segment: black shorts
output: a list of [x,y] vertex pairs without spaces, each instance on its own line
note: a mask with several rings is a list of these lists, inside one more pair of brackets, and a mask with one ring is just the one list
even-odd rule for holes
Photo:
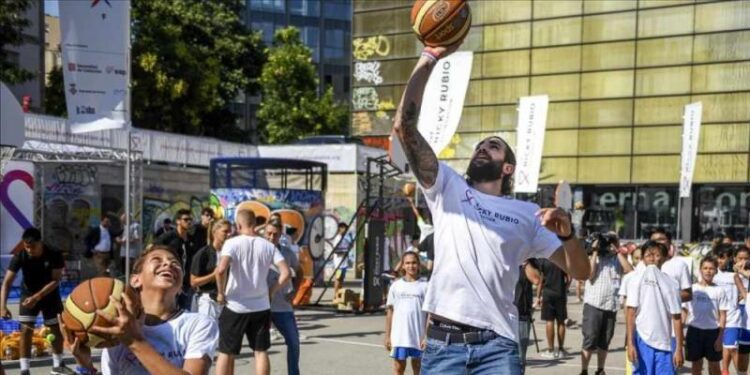
[[[18,322],[34,325],[39,314],[41,312],[43,316],[45,325],[50,326],[58,324],[58,314],[62,313],[63,309],[63,305],[59,295],[59,291],[54,291],[35,304],[35,306],[29,309],[28,309],[19,304],[19,315]],[[20,301],[21,303],[30,296],[25,295],[22,295]]]
[[238,313],[234,312],[225,306],[222,310],[218,320],[219,324],[219,340],[218,351],[222,353],[236,355],[240,354],[243,336],[247,337],[250,348],[254,351],[267,351],[270,347],[270,332],[271,314],[270,310],[248,313]]
[[612,311],[602,310],[588,304],[584,304],[582,324],[582,330],[583,338],[582,349],[589,351],[600,350],[607,351],[615,330],[616,316],[616,312]]
[[750,354],[750,344],[739,344],[738,347],[738,352],[741,354]]
[[556,297],[552,297],[544,296],[542,301],[541,316],[542,321],[551,321],[556,320],[560,323],[564,322],[567,318],[567,300],[566,296]]
[[711,362],[716,362],[722,360],[722,351],[716,351],[714,345],[719,335],[719,329],[703,330],[688,325],[688,328],[685,340],[685,352],[686,350],[685,360],[692,362],[701,360],[704,358]]

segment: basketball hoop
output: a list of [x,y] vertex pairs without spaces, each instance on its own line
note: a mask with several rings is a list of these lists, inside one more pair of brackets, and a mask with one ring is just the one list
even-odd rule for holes
[[4,146],[0,146],[0,181],[4,175],[6,163],[10,161],[14,154],[16,147],[2,145]]

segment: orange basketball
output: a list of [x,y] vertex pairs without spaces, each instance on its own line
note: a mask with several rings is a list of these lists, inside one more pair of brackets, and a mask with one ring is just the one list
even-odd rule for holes
[[414,195],[415,189],[416,187],[414,183],[407,183],[403,186],[402,190],[404,195],[408,197],[412,197]]
[[417,0],[412,8],[411,15],[411,24],[418,38],[427,46],[433,47],[440,46],[448,46],[459,42],[464,39],[470,30],[471,22],[471,14],[469,6],[465,0]]
[[88,331],[93,325],[106,327],[110,324],[95,312],[99,310],[111,317],[117,317],[117,309],[108,297],[112,296],[116,300],[120,301],[124,292],[124,282],[115,279],[104,277],[98,277],[83,282],[74,289],[65,301],[64,310],[61,316],[66,329],[70,332],[73,337],[77,337],[81,343],[87,343],[90,348],[101,348],[113,346],[118,343],[109,337],[104,337]]

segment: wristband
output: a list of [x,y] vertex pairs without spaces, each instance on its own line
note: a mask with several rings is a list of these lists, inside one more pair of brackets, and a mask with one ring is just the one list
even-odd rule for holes
[[558,239],[563,242],[567,241],[571,239],[575,238],[575,231],[573,227],[571,225],[571,231],[569,235],[564,237],[559,235],[557,235]]
[[435,54],[432,53],[427,50],[423,50],[421,54],[421,56],[423,56],[429,58],[433,63],[437,62],[438,58]]

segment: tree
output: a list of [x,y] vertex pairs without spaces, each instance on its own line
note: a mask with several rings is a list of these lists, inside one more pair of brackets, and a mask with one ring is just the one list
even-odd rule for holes
[[275,31],[273,48],[267,50],[268,60],[263,67],[260,79],[262,90],[262,98],[257,116],[262,135],[267,143],[276,144],[289,142],[310,134],[341,134],[346,131],[349,117],[347,107],[334,102],[332,90],[329,86],[319,98],[317,92],[318,80],[310,49],[302,43],[298,30],[294,26]]
[[67,117],[67,111],[65,97],[62,67],[58,66],[50,71],[48,75],[48,81],[45,86],[45,90],[43,107],[46,114],[62,117]]
[[16,62],[10,61],[10,54],[5,48],[12,46],[18,46],[22,45],[24,41],[23,30],[30,25],[30,21],[25,18],[25,13],[30,5],[30,0],[2,0],[0,3],[0,81],[10,84],[19,84],[34,78],[34,74],[27,70],[19,67]]
[[235,124],[236,116],[230,111],[229,104],[242,92],[256,93],[258,89],[257,79],[265,59],[260,35],[246,28],[239,16],[242,12],[242,2],[235,0],[165,0],[161,1],[132,1],[132,105],[134,126],[194,135],[202,135],[235,140],[248,139],[248,135],[240,134]]

